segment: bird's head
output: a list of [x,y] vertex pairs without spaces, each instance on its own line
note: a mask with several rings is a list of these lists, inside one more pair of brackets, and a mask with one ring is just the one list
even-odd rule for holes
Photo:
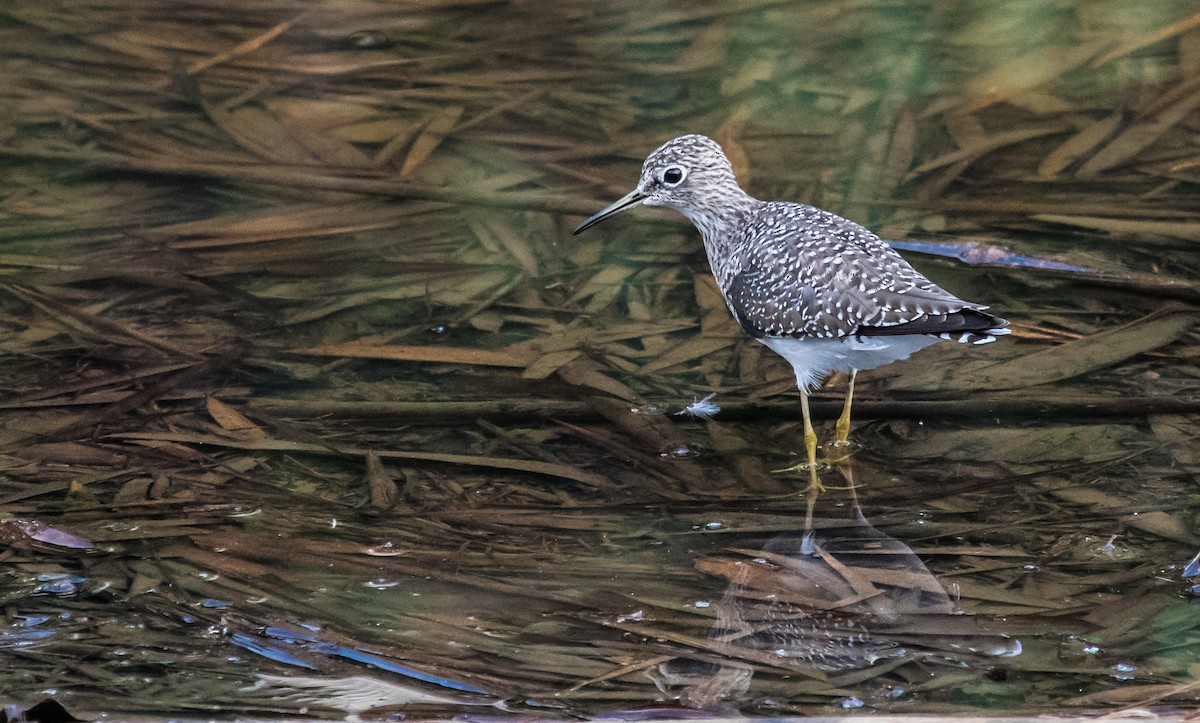
[[637,205],[666,206],[673,207],[702,228],[707,217],[719,215],[721,209],[731,201],[745,195],[737,185],[730,162],[718,144],[707,136],[692,134],[672,139],[653,152],[645,161],[638,184],[630,193],[587,219],[575,230],[576,234],[605,219]]

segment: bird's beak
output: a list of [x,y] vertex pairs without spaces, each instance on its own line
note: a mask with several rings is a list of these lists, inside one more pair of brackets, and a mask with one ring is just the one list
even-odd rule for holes
[[609,217],[619,213],[638,204],[646,198],[647,194],[639,189],[634,189],[630,193],[598,212],[581,223],[574,233],[576,235]]

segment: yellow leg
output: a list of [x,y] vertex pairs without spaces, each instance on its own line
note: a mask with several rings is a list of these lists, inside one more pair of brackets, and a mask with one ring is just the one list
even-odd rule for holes
[[838,471],[843,477],[847,484],[846,490],[849,489],[853,509],[857,518],[866,523],[866,521],[861,509],[857,493],[857,486],[855,481],[853,464],[851,459],[848,455],[834,465],[834,469]]
[[811,423],[807,391],[800,389],[804,432],[804,437],[810,476],[809,493],[814,494],[826,491],[818,478],[816,456],[817,438]]
[[851,410],[854,387],[857,370],[852,370],[850,374],[849,383],[842,413],[835,425],[836,435],[833,446],[838,448],[847,446],[850,427]]

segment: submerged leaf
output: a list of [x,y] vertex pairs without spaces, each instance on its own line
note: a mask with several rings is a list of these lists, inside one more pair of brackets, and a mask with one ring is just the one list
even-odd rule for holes
[[466,348],[462,347],[377,344],[366,340],[361,340],[297,350],[293,353],[308,355],[400,361],[431,362],[524,368],[528,365],[529,361],[504,350]]
[[409,174],[429,157],[443,141],[446,135],[450,133],[464,112],[465,108],[459,105],[451,105],[442,109],[431,117],[413,143],[400,169],[400,175],[405,176]]
[[1104,171],[1128,162],[1157,140],[1170,129],[1184,120],[1200,105],[1200,88],[1197,89],[1171,105],[1138,122],[1118,135],[1081,166],[1077,174],[1081,178],[1090,178]]
[[1195,323],[1196,315],[1188,310],[1170,309],[1151,314],[1127,325],[1046,349],[999,362],[978,360],[948,368],[934,367],[904,375],[894,386],[901,389],[930,391],[959,388],[990,389],[1017,389],[1072,378],[1111,366],[1132,357],[1161,347],[1180,339]]
[[213,397],[207,397],[206,406],[209,413],[220,426],[232,435],[255,440],[266,439],[269,435],[260,427],[235,409]]

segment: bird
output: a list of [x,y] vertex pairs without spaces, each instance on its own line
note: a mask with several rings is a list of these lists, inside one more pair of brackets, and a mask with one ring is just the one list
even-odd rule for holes
[[850,376],[842,413],[836,422],[834,447],[847,446],[856,373],[901,360],[943,339],[981,345],[1011,332],[1009,322],[985,311],[989,307],[961,299],[928,280],[879,236],[855,222],[818,207],[792,202],[758,200],[742,189],[720,144],[705,135],[687,134],[668,141],[647,156],[634,190],[580,223],[575,235],[617,214],[640,205],[671,207],[688,219],[700,232],[710,267],[729,310],[745,332],[791,364],[800,394],[810,494],[824,491],[817,472],[817,440],[809,410],[809,396],[834,371]]

